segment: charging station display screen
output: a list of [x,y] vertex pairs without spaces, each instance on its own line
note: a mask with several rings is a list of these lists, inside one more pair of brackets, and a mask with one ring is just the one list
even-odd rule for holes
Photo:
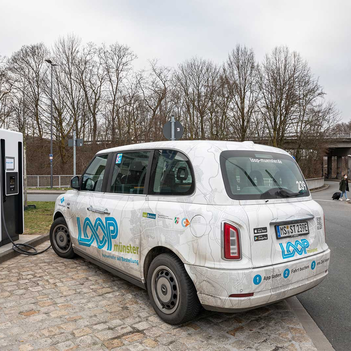
[[6,170],[14,170],[15,168],[15,158],[13,157],[6,157]]
[[16,181],[14,176],[11,176],[9,180],[9,183],[10,187],[15,187]]

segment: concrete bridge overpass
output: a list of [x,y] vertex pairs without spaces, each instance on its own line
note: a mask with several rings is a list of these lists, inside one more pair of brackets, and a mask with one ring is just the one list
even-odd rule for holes
[[327,168],[326,177],[330,179],[335,177],[340,179],[344,173],[348,174],[349,180],[351,177],[351,134],[349,135],[342,135],[331,138],[326,141],[326,147],[328,151],[327,155]]
[[[331,179],[336,178],[340,179],[344,173],[348,174],[349,179],[351,179],[351,133],[346,134],[342,134],[334,135],[328,138],[326,138],[323,147],[326,151],[326,153],[323,159],[323,174],[326,178]],[[297,149],[298,139],[296,135],[290,135],[285,138],[284,143],[284,149]],[[269,144],[269,139],[261,138],[256,140],[253,137],[252,141],[259,143],[265,144]],[[311,135],[311,142],[316,137]],[[306,138],[303,143],[306,144]]]

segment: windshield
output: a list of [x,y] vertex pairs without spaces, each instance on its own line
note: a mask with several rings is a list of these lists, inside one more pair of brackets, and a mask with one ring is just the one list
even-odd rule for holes
[[294,159],[288,155],[276,153],[249,151],[223,151],[220,157],[221,168],[226,190],[229,197],[239,200],[260,199],[292,198],[309,196],[309,190],[302,174]]

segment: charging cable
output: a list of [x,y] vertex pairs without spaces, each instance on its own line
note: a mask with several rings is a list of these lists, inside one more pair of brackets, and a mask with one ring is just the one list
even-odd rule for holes
[[41,254],[45,252],[51,248],[51,245],[45,249],[41,251],[37,251],[37,249],[29,244],[21,243],[16,244],[12,239],[8,231],[5,219],[3,202],[1,208],[1,213],[3,228],[5,231],[8,237],[12,243],[13,244],[12,249],[17,252],[28,256],[33,256]]

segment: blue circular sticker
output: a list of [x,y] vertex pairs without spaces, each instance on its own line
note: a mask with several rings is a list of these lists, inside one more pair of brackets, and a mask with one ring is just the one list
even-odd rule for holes
[[316,262],[314,260],[311,264],[311,269],[314,270],[316,266]]
[[253,281],[255,285],[259,285],[261,283],[262,279],[261,275],[257,274],[259,275],[256,275],[253,279]]
[[288,278],[290,274],[290,270],[289,269],[285,269],[283,275],[285,279]]

